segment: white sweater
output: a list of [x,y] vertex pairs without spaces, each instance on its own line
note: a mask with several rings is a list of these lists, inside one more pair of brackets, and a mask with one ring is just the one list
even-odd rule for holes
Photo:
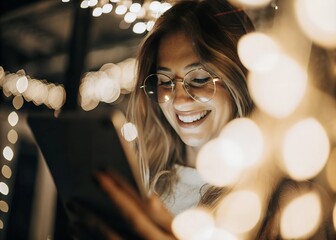
[[197,206],[201,198],[201,190],[203,193],[205,189],[201,188],[206,185],[206,183],[199,174],[196,169],[179,165],[176,165],[177,170],[178,180],[177,184],[174,189],[172,194],[162,199],[165,205],[171,212],[171,213],[175,215],[189,208]]

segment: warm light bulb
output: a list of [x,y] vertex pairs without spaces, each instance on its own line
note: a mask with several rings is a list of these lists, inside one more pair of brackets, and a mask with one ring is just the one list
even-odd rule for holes
[[19,120],[19,118],[18,114],[14,111],[12,112],[8,115],[8,123],[12,126],[16,126]]
[[3,212],[8,212],[9,208],[8,204],[6,204],[8,203],[2,200],[0,202],[0,210]]
[[287,117],[295,111],[305,95],[308,79],[307,74],[299,64],[289,57],[281,54],[276,64],[271,68],[266,71],[259,72],[255,71],[250,72],[248,78],[248,86],[252,97],[259,108],[268,114],[276,118],[283,118]]
[[102,8],[103,13],[107,13],[106,14],[111,12],[113,8],[113,5],[109,3],[105,4],[104,4]]
[[124,21],[127,23],[132,23],[137,19],[137,15],[136,14],[132,12],[127,12],[129,13],[126,13],[124,17]]
[[16,87],[18,92],[21,93],[22,93],[27,90],[28,86],[28,80],[26,76],[22,76],[18,78],[16,82]]
[[315,1],[299,0],[295,0],[295,10],[299,25],[306,35],[316,43],[321,46],[327,48],[336,48],[336,0],[323,0]]
[[14,97],[12,103],[15,109],[18,110],[23,106],[24,102],[24,100],[22,96],[20,95],[18,95]]
[[129,122],[130,123],[125,123],[122,127],[121,131],[123,136],[126,140],[130,142],[136,139],[138,135],[137,129],[135,125]]
[[123,92],[128,93],[132,91],[133,91],[134,88],[136,83],[135,77],[136,75],[136,60],[133,58],[129,58],[117,64],[119,66],[121,71],[120,86]]
[[253,191],[242,190],[240,191],[233,192],[226,196],[220,203],[216,213],[216,224],[221,228],[231,232],[239,234],[247,232],[253,229],[259,221],[261,216],[261,202],[259,196]]
[[280,226],[280,231],[283,238],[288,239],[307,239],[314,234],[318,227],[320,223],[321,219],[321,204],[319,196],[315,192],[311,192],[303,195],[294,199],[287,205],[281,213]]
[[84,9],[89,7],[89,0],[83,0],[81,3],[80,7]]
[[214,230],[214,221],[211,215],[206,210],[199,208],[189,209],[177,215],[173,220],[172,225],[172,229],[176,237],[181,240],[206,240],[210,238]]
[[93,7],[97,5],[98,4],[98,0],[88,0],[88,5],[91,7]]
[[216,138],[208,142],[202,147],[197,156],[196,163],[196,168],[200,174],[203,179],[207,182],[213,185],[221,187],[231,185],[235,183],[239,179],[242,169],[239,167],[243,161],[244,157],[242,150],[239,145],[232,141],[220,138]]
[[254,165],[260,161],[263,152],[264,144],[264,140],[261,131],[255,122],[250,119],[246,118],[237,118],[227,124],[221,132],[220,134],[220,138],[226,139],[231,141],[235,143],[239,146],[243,153],[243,157],[240,162],[238,161],[231,163],[238,165],[238,167],[242,168]]
[[230,3],[238,7],[256,8],[258,8],[263,7],[269,4],[270,4],[271,0],[229,0]]
[[141,34],[145,32],[147,28],[147,25],[143,22],[137,22],[133,27],[133,32],[137,34]]
[[161,7],[161,3],[158,1],[152,1],[149,6],[149,9],[154,12],[159,12]]
[[2,175],[6,178],[8,179],[11,178],[12,174],[12,171],[10,167],[6,165],[3,165],[2,169],[1,170]]
[[61,86],[57,86],[53,85],[49,90],[48,97],[48,101],[51,107],[56,110],[60,109],[63,105],[65,101],[65,97],[66,93],[64,88]]
[[9,188],[7,184],[3,182],[0,182],[0,193],[2,193],[4,195],[8,195],[9,191]]
[[3,150],[3,155],[6,160],[11,161],[13,159],[14,155],[14,153],[12,149],[8,146],[6,146]]
[[280,53],[280,48],[276,42],[270,37],[262,33],[254,32],[245,35],[239,40],[238,45],[238,54],[240,59],[246,68],[252,71],[258,71],[258,72],[267,70],[272,68],[278,62]]
[[136,13],[140,11],[141,9],[141,4],[139,3],[133,3],[130,7],[130,12]]
[[98,17],[102,15],[103,11],[104,10],[100,7],[96,7],[93,11],[92,14],[94,17]]
[[283,161],[287,172],[293,179],[300,180],[310,179],[318,174],[324,167],[329,156],[330,146],[328,137],[324,129],[316,119],[310,118],[300,121],[290,128],[285,135],[283,147],[282,151],[283,155]]
[[115,10],[115,13],[118,15],[122,15],[126,13],[127,11],[127,7],[124,5],[118,5]]
[[8,132],[7,137],[8,141],[13,144],[14,144],[16,143],[18,139],[18,135],[16,131],[13,129],[12,129]]

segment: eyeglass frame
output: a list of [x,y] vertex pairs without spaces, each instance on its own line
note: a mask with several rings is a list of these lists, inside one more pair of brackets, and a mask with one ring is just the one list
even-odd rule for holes
[[[171,87],[174,98],[176,93],[175,87],[177,82],[181,82],[184,90],[188,95],[190,97],[194,100],[201,103],[205,103],[211,101],[213,98],[215,94],[217,89],[216,84],[220,79],[219,77],[215,76],[214,76],[208,71],[203,68],[199,67],[201,68],[196,68],[189,71],[185,74],[183,78],[178,77],[177,79],[176,75],[174,78],[171,77],[166,74],[162,73],[157,73],[149,74],[145,79],[143,82],[143,85],[140,86],[140,89],[143,89],[146,96],[147,97],[153,102],[158,103],[165,103],[170,101],[172,99],[166,100],[168,101],[161,102],[153,100],[151,96],[148,95],[146,90],[145,89],[145,83],[148,78],[152,76],[160,74],[168,78],[172,83]],[[192,96],[186,88],[185,79],[186,76],[190,73],[197,70],[201,70],[207,73],[212,79],[213,85],[214,83],[214,88],[213,95],[206,101],[201,101]],[[178,78],[180,81],[176,81]]]

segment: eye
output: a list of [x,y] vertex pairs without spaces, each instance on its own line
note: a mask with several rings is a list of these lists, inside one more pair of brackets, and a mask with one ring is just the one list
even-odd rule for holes
[[193,78],[189,81],[189,85],[193,87],[201,87],[205,85],[207,85],[207,84],[212,82],[212,78],[208,76],[209,77],[197,77]]
[[170,78],[164,75],[158,74],[157,77],[157,83],[158,87],[171,88],[173,85],[173,83]]

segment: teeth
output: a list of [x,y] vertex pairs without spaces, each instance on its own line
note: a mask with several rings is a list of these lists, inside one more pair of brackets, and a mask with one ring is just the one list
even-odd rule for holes
[[182,122],[187,123],[191,123],[199,120],[204,117],[207,113],[207,111],[205,111],[201,112],[201,113],[189,116],[184,116],[178,115],[178,117]]

